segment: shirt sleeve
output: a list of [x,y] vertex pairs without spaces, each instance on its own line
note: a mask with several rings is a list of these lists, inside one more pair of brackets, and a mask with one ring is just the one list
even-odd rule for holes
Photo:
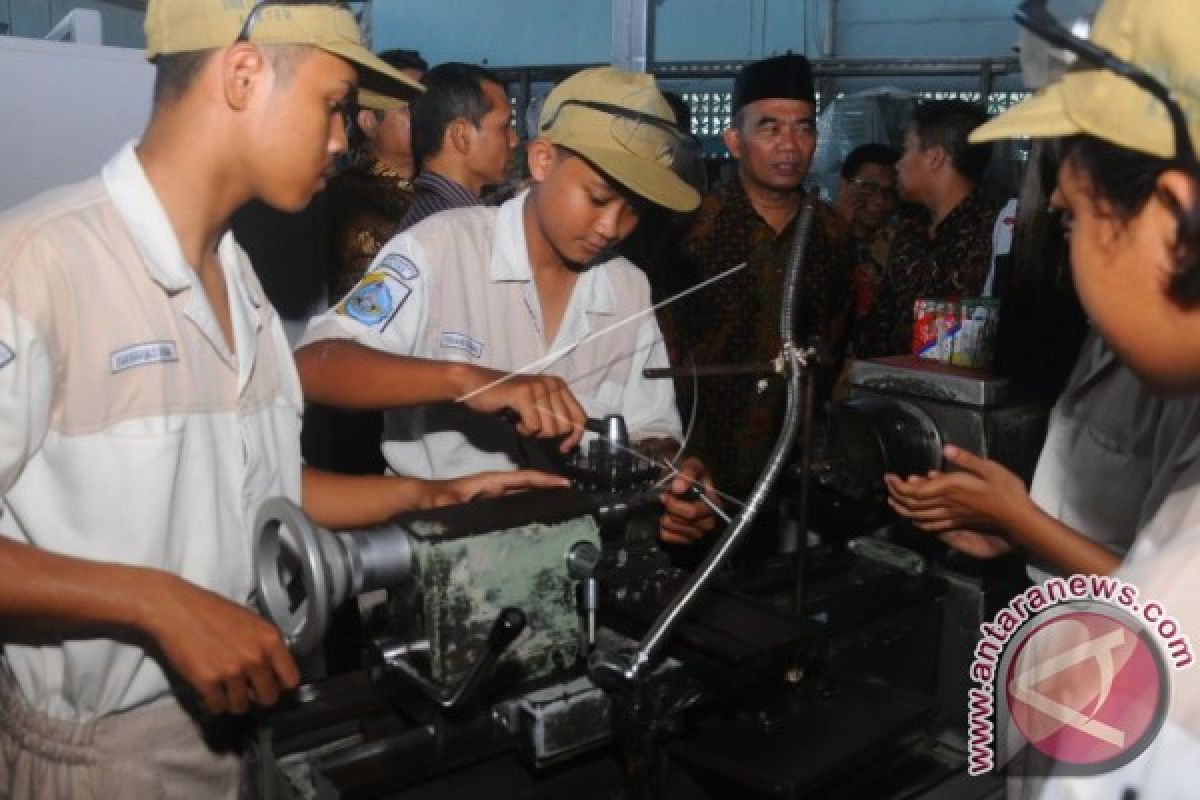
[[622,411],[632,440],[659,437],[681,439],[682,433],[680,420],[675,401],[674,384],[671,379],[648,379],[644,377],[643,369],[667,367],[669,363],[662,335],[653,313],[641,321],[637,332],[634,357],[630,377],[622,397]]
[[18,314],[16,310],[31,300],[28,286],[22,287],[23,296],[19,305],[11,284],[0,284],[0,490],[6,494],[19,478],[25,466],[40,446],[48,429],[52,403],[55,369],[50,355],[52,349],[47,339],[31,320]]
[[397,355],[415,355],[428,324],[429,298],[436,289],[430,286],[432,278],[421,246],[408,235],[403,234],[392,239],[378,254],[365,274],[348,294],[335,305],[310,322],[300,342],[300,347],[322,340],[350,340],[373,349]]

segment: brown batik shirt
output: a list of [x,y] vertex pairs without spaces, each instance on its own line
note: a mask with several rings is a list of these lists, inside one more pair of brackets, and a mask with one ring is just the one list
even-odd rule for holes
[[[779,234],[754,209],[739,179],[735,177],[716,193],[705,198],[684,241],[672,288],[676,290],[699,283],[745,261],[748,267],[670,305],[667,328],[674,337],[672,355],[690,352],[698,365],[768,362],[777,357],[781,346],[779,331],[784,275],[795,229],[795,219]],[[713,474],[718,488],[744,500],[762,469],[782,423],[786,387],[780,378],[738,377],[701,377],[695,427],[688,449],[703,459]],[[827,205],[818,202],[806,253],[795,317],[795,341],[802,343],[817,334],[836,352],[840,349],[850,309],[850,278],[853,256],[842,222]],[[691,379],[680,380],[679,390],[685,398],[691,396]]]
[[891,244],[880,288],[873,307],[857,326],[856,356],[871,357],[911,353],[914,301],[920,297],[976,296],[982,291],[991,263],[993,229],[1000,206],[985,198],[977,188],[946,216],[930,237],[929,233],[930,217],[926,211],[901,219]]
[[334,225],[335,265],[329,281],[329,299],[333,304],[357,284],[380,249],[398,232],[399,224],[412,203],[413,191],[411,182],[383,162],[364,154],[345,171],[330,181],[329,187],[331,211]]

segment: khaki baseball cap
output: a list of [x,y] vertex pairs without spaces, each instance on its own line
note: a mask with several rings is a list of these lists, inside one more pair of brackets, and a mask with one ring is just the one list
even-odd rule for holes
[[[1163,103],[1119,74],[1080,61],[1064,77],[971,133],[970,142],[981,142],[1014,137],[1058,137],[1087,134],[1128,149],[1165,159],[1175,156],[1173,128]],[[1107,0],[1096,15],[1089,40],[1161,79],[1184,112],[1193,141],[1200,143],[1200,21],[1197,0]]]
[[[629,72],[610,67],[599,67],[580,71],[563,81],[550,92],[541,109],[539,131],[540,137],[580,154],[610,177],[645,199],[674,211],[691,211],[700,204],[700,194],[679,172],[687,139],[676,127],[672,110],[657,88],[653,77],[647,74]],[[607,110],[589,105],[610,106]],[[622,117],[620,110],[632,112]]]
[[[252,42],[267,45],[312,45],[344,59],[356,67],[364,84],[385,95],[406,99],[424,90],[421,85],[375,56],[363,45],[359,28],[351,11],[340,3],[281,2],[264,4],[250,34]],[[255,4],[252,0],[149,0],[145,16],[146,54],[148,60],[153,61],[160,55],[223,48],[233,45]]]

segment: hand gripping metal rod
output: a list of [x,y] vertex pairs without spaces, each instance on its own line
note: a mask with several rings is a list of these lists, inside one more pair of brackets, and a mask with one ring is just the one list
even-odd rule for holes
[[813,221],[814,209],[811,200],[806,199],[799,213],[789,257],[780,322],[783,360],[787,368],[787,400],[782,428],[762,473],[744,508],[671,604],[665,608],[632,654],[612,654],[596,659],[593,676],[601,686],[615,682],[636,682],[648,667],[653,667],[678,623],[729,556],[741,542],[782,469],[795,437],[800,417],[800,370],[804,367],[793,339],[795,302],[801,279],[805,253]]

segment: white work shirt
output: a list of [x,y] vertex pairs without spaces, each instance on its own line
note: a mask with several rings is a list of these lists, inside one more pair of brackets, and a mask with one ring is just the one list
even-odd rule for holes
[[[1132,560],[1138,547],[1131,551],[1131,557],[1116,574],[1137,588],[1139,602],[1143,607],[1151,601],[1158,603],[1163,613],[1154,622],[1170,618],[1177,626],[1177,634],[1168,641],[1184,636],[1189,640],[1192,663],[1180,669],[1174,669],[1174,659],[1160,636],[1147,623],[1147,631],[1163,652],[1170,683],[1167,715],[1162,728],[1144,752],[1124,766],[1102,775],[1083,777],[1052,776],[1046,782],[1038,800],[1120,800],[1128,796],[1140,800],[1190,800],[1197,796],[1197,778],[1200,761],[1200,663],[1200,597],[1195,588],[1200,575],[1200,525],[1193,519],[1189,528],[1177,529],[1147,556]],[[1197,495],[1197,484],[1179,490]]]
[[[1179,482],[1181,474],[1197,461],[1196,439],[1200,436],[1200,397],[1165,397],[1153,394],[1131,370],[1123,365],[1094,328],[1089,331],[1068,383],[1051,413],[1047,435],[1030,488],[1031,499],[1046,513],[1122,557]],[[1031,563],[1030,578],[1038,583],[1050,574]]]
[[[1200,458],[1194,457],[1200,443],[1193,431],[1180,436],[1179,448],[1193,455],[1172,469],[1171,491],[1155,512],[1147,525],[1140,531],[1117,575],[1137,588],[1142,607],[1152,601],[1161,607],[1158,623],[1167,618],[1177,626],[1177,636],[1187,637],[1194,662],[1182,669],[1173,669],[1170,651],[1163,647],[1170,675],[1170,691],[1167,717],[1160,732],[1144,753],[1125,766],[1104,775],[1090,777],[1052,778],[1041,795],[1044,800],[1098,800],[1111,797],[1123,797],[1126,790],[1133,789],[1138,800],[1182,800],[1196,796],[1197,765],[1200,761],[1200,663],[1200,594],[1196,589],[1200,576]],[[1151,636],[1162,647],[1160,636]]]
[[[562,376],[590,417],[623,414],[632,439],[681,436],[672,380],[645,380],[642,369],[668,365],[645,274],[624,258],[612,258],[580,273],[553,344],[545,345],[540,303],[528,255],[522,213],[526,192],[496,208],[478,207],[439,212],[392,239],[381,251],[364,277],[345,299],[311,323],[300,345],[327,339],[346,339],[389,353],[438,360],[463,362],[502,371]],[[443,403],[388,411],[385,417],[384,456],[393,472],[424,478],[452,478],[481,471],[513,469],[516,460],[514,426],[493,415],[473,412],[461,404]]]
[[[1089,423],[1075,431],[1076,451],[1071,454],[1071,486],[1092,499],[1074,501],[1068,524],[1126,557],[1116,576],[1138,588],[1139,605],[1156,601],[1190,641],[1193,657],[1200,657],[1200,601],[1195,589],[1200,573],[1200,429],[1196,418],[1200,402],[1195,396],[1158,397],[1115,358],[1093,330],[1060,406],[1082,408]],[[1131,788],[1139,800],[1195,797],[1196,764],[1200,758],[1200,666],[1174,670],[1164,648],[1171,684],[1168,711],[1162,730],[1144,753],[1124,766],[1101,775],[1078,777],[1050,774],[1038,796],[1041,800],[1103,800],[1122,798]],[[1071,436],[1062,435],[1059,441],[1073,441]]]
[[[299,436],[302,401],[299,382],[277,314],[265,298],[245,254],[228,233],[219,241],[218,256],[227,284],[236,356],[226,346],[214,313],[130,144],[105,166],[100,177],[46,194],[0,218],[0,533],[18,541],[79,558],[160,568],[242,604],[251,592],[251,528],[260,502],[276,494],[299,500],[301,476]],[[55,718],[80,721],[145,704],[170,693],[162,668],[142,648],[104,638],[88,638],[31,646],[7,643],[3,653],[31,707]]]

